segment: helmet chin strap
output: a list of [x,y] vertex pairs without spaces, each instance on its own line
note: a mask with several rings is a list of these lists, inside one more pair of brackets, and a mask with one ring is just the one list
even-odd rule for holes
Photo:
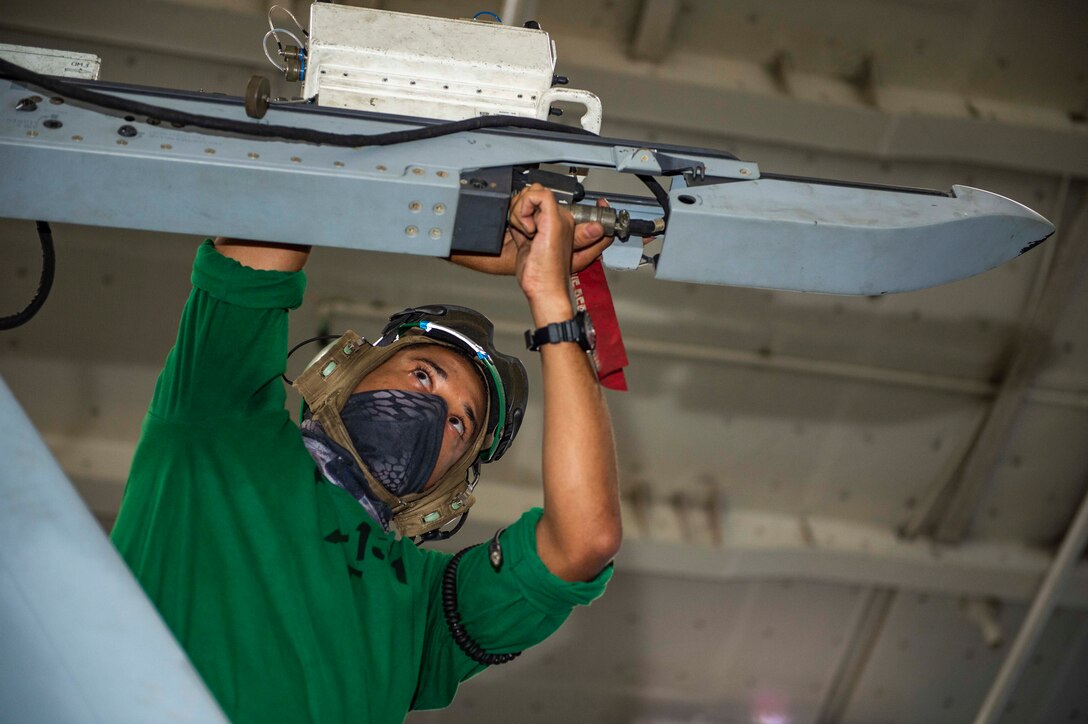
[[[478,471],[471,481],[469,471],[478,460],[487,435],[486,426],[481,426],[472,443],[432,487],[419,493],[400,496],[393,495],[376,478],[356,451],[339,413],[360,380],[404,347],[422,344],[436,345],[457,349],[452,345],[418,334],[406,334],[390,344],[380,347],[372,346],[354,331],[348,331],[322,353],[291,385],[299,391],[314,417],[329,437],[351,453],[375,496],[387,504],[393,512],[393,525],[401,535],[414,538],[436,531],[457,517],[463,518],[449,536],[459,528],[464,516],[476,501],[472,491],[478,477]],[[490,396],[485,394],[486,406],[482,420],[490,419]]]

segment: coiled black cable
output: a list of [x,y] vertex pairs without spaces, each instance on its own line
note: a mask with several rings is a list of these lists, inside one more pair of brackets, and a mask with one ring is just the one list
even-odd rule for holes
[[507,663],[521,655],[521,651],[501,654],[488,653],[470,636],[463,626],[458,609],[457,590],[457,571],[462,556],[476,546],[470,546],[461,550],[449,560],[444,571],[442,583],[442,603],[447,625],[455,642],[467,656],[478,663],[489,666]]
[[48,223],[43,221],[36,221],[36,227],[42,251],[42,268],[37,290],[34,297],[26,307],[16,314],[0,317],[0,331],[14,329],[30,321],[43,306],[51,290],[55,274],[55,253],[51,229]]

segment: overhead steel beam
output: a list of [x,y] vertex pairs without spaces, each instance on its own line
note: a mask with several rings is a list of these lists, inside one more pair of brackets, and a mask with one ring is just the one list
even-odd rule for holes
[[[790,95],[784,94],[764,61],[674,53],[649,76],[627,56],[626,47],[578,37],[564,37],[561,44],[560,68],[582,87],[593,90],[603,101],[605,128],[611,116],[633,124],[777,144],[881,160],[952,161],[1050,174],[1088,175],[1088,137],[1063,109],[1032,109],[1033,116],[1046,119],[1045,123],[1024,121],[1022,117],[976,119],[969,114],[967,98],[949,92],[880,86],[876,109],[864,101],[847,81],[798,72],[789,73]],[[839,89],[834,100],[815,101],[828,87]]]
[[680,0],[642,0],[638,16],[629,47],[629,53],[633,59],[657,62],[663,60],[670,51],[673,29],[680,11]]
[[[846,82],[802,73],[790,73],[791,95],[781,92],[765,66],[766,58],[748,60],[724,57],[700,58],[674,53],[650,76],[629,55],[630,38],[601,33],[594,39],[558,34],[559,69],[604,100],[606,129],[609,116],[644,125],[729,136],[881,159],[949,160],[1053,174],[1088,175],[1088,138],[1063,109],[1034,109],[1026,115],[1043,121],[971,117],[966,98],[942,91],[881,86],[876,110],[859,99]],[[258,44],[267,27],[263,13],[243,13],[172,3],[143,3],[136,7],[125,0],[102,0],[94,3],[9,3],[0,19],[0,31],[9,30],[152,51],[166,55],[252,66],[264,64]],[[842,85],[841,99],[813,102],[830,83]],[[105,78],[115,77],[108,66],[103,69]],[[976,106],[985,99],[971,98]]]
[[[781,354],[770,356],[757,351],[700,344],[683,343],[625,334],[624,345],[632,353],[672,359],[822,377],[984,398],[996,396],[999,388],[991,382],[970,378]],[[317,318],[344,317],[382,324],[401,307],[365,304],[342,299],[327,299],[316,302],[315,311]],[[1088,391],[1081,392],[1032,387],[1028,394],[1028,400],[1042,404],[1088,410]],[[493,322],[497,332],[518,336],[523,332],[524,323],[494,317]]]
[[1019,413],[1045,358],[1053,332],[1066,308],[1072,291],[1088,272],[1088,194],[1077,201],[1075,220],[1054,241],[1058,246],[1049,280],[1034,311],[1018,338],[1015,355],[991,409],[973,444],[943,497],[948,505],[939,504],[932,514],[940,516],[934,536],[943,543],[954,543],[963,539],[966,535],[996,466],[1000,462]]
[[1016,636],[1014,641],[975,719],[975,724],[993,724],[1005,713],[1004,708],[1056,604],[1059,594],[1075,567],[1088,541],[1088,485],[1078,510]]
[[884,624],[896,598],[896,590],[876,588],[867,590],[858,608],[859,612],[857,623],[850,627],[851,634],[846,644],[846,650],[832,681],[831,685],[821,704],[816,720],[816,724],[837,724],[842,721],[858,684],[868,664],[869,659],[883,631]]
[[[625,500],[623,513],[627,528],[621,562],[626,569],[650,574],[709,580],[795,579],[973,597],[991,597],[1020,602],[1030,601],[1053,558],[1048,552],[1008,542],[969,542],[948,549],[925,541],[905,541],[889,528],[837,519],[743,510],[720,511],[716,506],[690,506],[682,520],[675,505],[665,501],[647,501],[641,526],[633,500]],[[107,508],[118,496],[108,494],[105,483],[121,488],[134,445],[48,436],[53,452],[76,480],[96,480],[97,513],[107,519],[112,513]],[[452,544],[487,536],[541,502],[541,490],[484,478],[466,529]],[[1088,565],[1081,565],[1071,575],[1071,582],[1058,600],[1065,607],[1088,610]]]

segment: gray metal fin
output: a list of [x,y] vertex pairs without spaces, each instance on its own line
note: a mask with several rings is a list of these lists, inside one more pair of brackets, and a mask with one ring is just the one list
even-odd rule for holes
[[1038,213],[1001,195],[965,186],[954,186],[949,194],[807,181],[765,178],[672,189],[672,213],[655,275],[658,279],[839,294],[878,295],[929,287],[969,277],[999,265],[1033,248],[1053,233],[1054,226]]

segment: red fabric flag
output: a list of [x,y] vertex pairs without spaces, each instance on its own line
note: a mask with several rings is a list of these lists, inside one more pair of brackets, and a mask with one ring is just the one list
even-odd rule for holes
[[596,347],[592,355],[600,383],[610,389],[624,391],[628,389],[623,369],[628,361],[612,299],[605,276],[603,265],[599,257],[584,270],[573,275],[572,284],[577,309],[588,311],[596,331]]

